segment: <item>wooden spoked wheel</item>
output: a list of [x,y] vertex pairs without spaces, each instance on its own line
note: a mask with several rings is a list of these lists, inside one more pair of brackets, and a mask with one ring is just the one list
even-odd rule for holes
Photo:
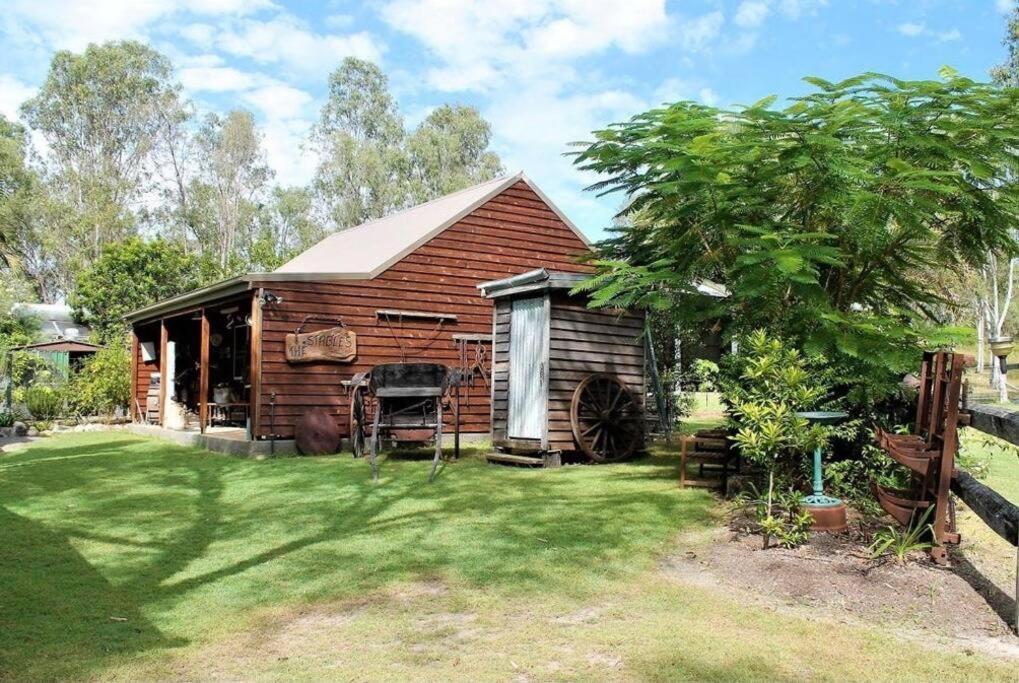
[[350,436],[352,453],[355,458],[363,457],[365,450],[365,433],[367,429],[365,403],[366,387],[360,386],[352,389],[350,405]]
[[574,437],[579,448],[592,459],[599,462],[607,462],[621,460],[631,456],[641,445],[643,434],[643,420],[640,405],[634,394],[615,375],[593,374],[583,379],[574,392],[571,404],[570,417]]

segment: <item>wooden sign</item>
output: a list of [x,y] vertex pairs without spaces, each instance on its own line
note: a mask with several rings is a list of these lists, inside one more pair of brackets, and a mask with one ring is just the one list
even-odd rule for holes
[[357,353],[356,334],[352,331],[345,327],[335,327],[308,333],[295,333],[287,334],[285,340],[285,357],[289,363],[300,363],[326,361],[330,362],[349,363],[355,358]]

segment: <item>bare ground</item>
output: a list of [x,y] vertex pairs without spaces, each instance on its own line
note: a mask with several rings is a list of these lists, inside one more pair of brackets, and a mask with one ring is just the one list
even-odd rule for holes
[[844,534],[815,534],[807,544],[795,549],[776,548],[762,549],[760,537],[721,527],[684,536],[678,546],[686,549],[663,560],[662,568],[673,580],[722,589],[747,602],[784,612],[850,624],[875,625],[893,629],[901,636],[936,641],[952,649],[972,650],[1019,660],[1019,642],[1004,619],[1014,603],[996,604],[992,597],[1002,598],[991,582],[959,552],[953,554],[951,567],[938,567],[923,553],[916,553],[905,565],[869,559],[864,542],[870,535],[857,524]]

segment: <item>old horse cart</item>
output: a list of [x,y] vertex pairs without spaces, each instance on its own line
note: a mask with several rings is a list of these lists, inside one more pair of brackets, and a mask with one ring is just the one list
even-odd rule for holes
[[629,311],[588,309],[586,297],[571,292],[587,275],[556,272],[540,269],[478,286],[485,296],[494,300],[493,388],[492,437],[496,451],[488,456],[490,460],[549,466],[560,466],[564,453],[598,462],[623,460],[644,448],[645,353],[643,316]]
[[398,443],[434,442],[434,454],[429,480],[434,478],[442,453],[444,410],[453,409],[455,435],[459,432],[459,410],[450,402],[449,389],[458,383],[457,372],[437,363],[388,363],[375,366],[371,371],[353,376],[349,386],[351,394],[350,409],[351,445],[355,457],[361,457],[367,452],[374,481],[378,478],[378,453],[383,440]]

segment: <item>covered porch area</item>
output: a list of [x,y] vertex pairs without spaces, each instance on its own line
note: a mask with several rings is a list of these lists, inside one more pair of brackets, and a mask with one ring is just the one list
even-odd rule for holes
[[185,301],[167,302],[139,311],[132,323],[132,422],[170,432],[199,434],[234,441],[250,441],[255,431],[254,423],[259,372],[261,311],[258,301],[259,291],[250,289],[243,280],[234,286],[228,281],[206,290],[200,290]]

